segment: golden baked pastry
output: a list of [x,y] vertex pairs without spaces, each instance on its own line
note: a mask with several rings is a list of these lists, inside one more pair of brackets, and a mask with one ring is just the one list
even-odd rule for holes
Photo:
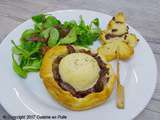
[[111,65],[109,64],[104,63],[98,55],[92,53],[88,50],[73,46],[56,46],[47,51],[43,59],[42,65],[40,71],[40,75],[43,80],[45,86],[48,91],[55,100],[67,108],[71,109],[72,110],[84,110],[92,108],[97,106],[105,102],[110,95],[111,95],[114,85],[115,78]]
[[100,35],[100,39],[102,42],[103,43],[107,43],[111,40],[110,39],[117,37],[121,37],[125,35],[126,34],[128,34],[128,29],[129,29],[125,22],[126,22],[124,14],[121,12],[118,13],[111,19],[106,28],[102,31]]
[[98,50],[99,55],[105,60],[110,61],[116,59],[117,53],[115,52],[119,52],[119,55],[120,59],[125,60],[129,59],[134,53],[134,48],[138,42],[138,38],[133,34],[128,32],[129,28],[125,22],[126,22],[126,19],[123,13],[121,12],[119,12],[113,17],[105,29],[101,32],[100,37],[100,39],[102,43],[102,45]]
[[113,39],[112,42],[106,43],[108,44],[105,44],[98,48],[98,53],[101,57],[104,61],[105,60],[109,61],[113,60],[117,58],[117,52],[119,52],[119,59],[124,60],[126,60],[131,57],[134,53],[134,49],[130,46],[128,45],[123,41],[119,38],[115,39]]

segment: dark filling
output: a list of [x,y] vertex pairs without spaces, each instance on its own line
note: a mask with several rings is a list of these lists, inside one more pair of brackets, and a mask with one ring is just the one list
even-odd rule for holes
[[[129,27],[127,25],[127,32],[123,34],[120,35],[108,34],[105,35],[105,38],[108,39],[116,37],[121,37],[127,34],[128,34]],[[112,20],[119,24],[123,24],[125,22],[117,21],[115,19],[115,17],[113,17]],[[112,32],[114,32],[118,31],[118,29],[112,29]]]
[[105,38],[108,39],[116,37],[121,37],[129,33],[127,32],[125,33],[120,35],[108,34],[105,35]]
[[114,18],[116,17],[113,17],[112,20],[119,24],[123,24],[125,22],[119,21],[118,21]]
[[76,91],[71,85],[67,83],[62,80],[60,75],[59,72],[59,64],[62,59],[65,56],[59,56],[55,59],[54,64],[54,66],[52,70],[54,75],[54,78],[58,84],[62,89],[70,92],[73,96],[78,98],[82,98],[89,94],[93,92],[101,92],[103,89],[105,85],[108,81],[109,77],[107,79],[106,74],[106,73],[109,74],[109,68],[106,68],[106,65],[97,54],[94,54],[89,51],[87,51],[83,49],[82,49],[78,51],[77,51],[71,46],[67,46],[68,52],[68,54],[73,53],[79,52],[80,53],[84,53],[92,56],[96,59],[98,64],[100,68],[101,69],[99,73],[99,77],[95,85],[91,88],[87,90],[83,91]]

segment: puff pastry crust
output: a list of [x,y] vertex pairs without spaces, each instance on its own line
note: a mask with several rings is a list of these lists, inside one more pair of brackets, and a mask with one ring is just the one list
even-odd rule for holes
[[91,93],[86,96],[82,98],[79,98],[75,97],[68,91],[63,90],[57,83],[55,79],[54,80],[54,75],[52,71],[52,67],[54,67],[54,65],[53,61],[59,56],[68,54],[68,51],[66,46],[56,46],[48,50],[43,59],[42,65],[40,71],[40,76],[42,79],[46,88],[52,97],[59,103],[65,107],[69,109],[78,111],[83,110],[89,109],[97,106],[104,103],[111,94],[114,86],[115,78],[114,71],[113,73],[112,67],[110,64],[106,64],[109,69],[109,75],[105,75],[108,76],[109,78],[109,79],[107,83],[104,87],[104,89],[100,92],[95,92]]
[[121,60],[126,60],[132,57],[134,53],[134,48],[137,44],[139,40],[138,39],[133,33],[129,33],[129,28],[126,23],[126,19],[124,14],[122,12],[118,12],[109,22],[106,28],[101,32],[100,36],[100,40],[103,46],[99,47],[98,52],[101,57],[109,62],[117,58],[117,51],[119,52],[119,56]]

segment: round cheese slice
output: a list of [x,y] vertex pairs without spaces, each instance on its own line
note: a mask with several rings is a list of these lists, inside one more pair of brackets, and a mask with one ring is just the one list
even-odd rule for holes
[[99,73],[100,69],[98,64],[96,60],[91,56],[84,53],[73,53],[64,57],[61,61],[59,65],[59,72],[61,77],[63,81],[69,84],[73,87],[74,87],[76,91],[83,91],[88,89],[94,86],[96,83],[99,77]]

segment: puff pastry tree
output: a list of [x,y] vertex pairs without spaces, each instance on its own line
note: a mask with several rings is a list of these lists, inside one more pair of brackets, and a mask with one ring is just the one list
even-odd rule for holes
[[109,61],[113,60],[117,58],[117,56],[116,52],[120,53],[119,54],[119,59],[125,60],[130,58],[134,53],[134,48],[136,45],[138,41],[138,38],[133,34],[128,32],[129,28],[125,22],[126,22],[126,20],[124,15],[121,11],[114,16],[107,26],[106,29],[101,32],[100,39],[103,45],[98,49],[98,52],[101,57],[106,60]]

